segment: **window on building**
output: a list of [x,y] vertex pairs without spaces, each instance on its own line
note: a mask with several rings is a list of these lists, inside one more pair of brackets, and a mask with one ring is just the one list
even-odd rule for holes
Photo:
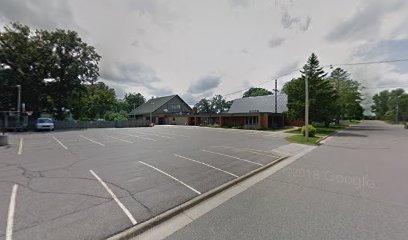
[[172,104],[174,105],[170,105],[170,109],[172,112],[176,112],[181,110],[181,105],[179,104]]
[[251,117],[246,117],[246,125],[257,125],[258,123],[258,117],[256,116],[249,116]]

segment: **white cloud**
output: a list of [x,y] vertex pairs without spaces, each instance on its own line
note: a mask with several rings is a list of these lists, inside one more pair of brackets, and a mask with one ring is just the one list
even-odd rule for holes
[[[83,39],[93,45],[102,57],[100,66],[101,78],[120,91],[119,95],[125,92],[140,92],[148,97],[171,94],[179,94],[187,97],[193,102],[202,97],[209,97],[213,94],[224,94],[237,91],[239,93],[228,95],[229,99],[242,96],[240,90],[271,79],[271,81],[261,86],[270,89],[274,87],[273,78],[285,72],[303,65],[312,52],[316,53],[323,65],[337,63],[366,61],[407,57],[403,55],[403,51],[395,50],[395,41],[399,41],[399,49],[404,49],[404,44],[408,43],[408,16],[408,2],[404,0],[353,0],[335,1],[317,0],[313,1],[259,0],[217,0],[201,1],[179,0],[170,1],[160,0],[121,1],[93,0],[83,1],[79,0],[63,1],[38,0],[34,2],[26,0],[16,1],[0,0],[0,25],[12,21],[19,21],[36,28],[68,28],[78,31]],[[355,79],[364,83],[371,92],[377,91],[379,86],[391,86],[405,84],[407,64],[401,63],[377,66],[345,67]],[[193,93],[198,80],[204,76],[222,76],[222,81],[209,87],[205,94]],[[279,79],[279,87],[296,75],[296,74]]]

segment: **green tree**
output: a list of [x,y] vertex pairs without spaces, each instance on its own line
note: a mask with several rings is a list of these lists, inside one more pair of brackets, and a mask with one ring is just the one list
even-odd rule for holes
[[272,93],[272,92],[268,90],[263,88],[258,88],[252,87],[245,92],[244,91],[243,98],[250,97],[258,96],[271,95]]
[[390,94],[388,90],[386,90],[374,95],[373,98],[372,97],[374,103],[371,107],[373,113],[375,113],[377,119],[385,119],[385,114],[388,112],[389,108],[389,98],[390,98],[389,94]]
[[212,113],[220,113],[227,112],[229,109],[232,103],[231,101],[228,101],[225,99],[220,95],[215,95],[211,100],[211,105]]
[[381,120],[394,121],[402,121],[400,120],[406,121],[408,118],[408,94],[402,89],[396,89],[391,91],[385,90],[379,93],[374,95],[373,98],[374,103],[371,108],[374,113],[376,114],[376,118]]
[[73,100],[75,90],[81,86],[81,83],[87,83],[94,84],[99,76],[99,72],[98,63],[101,57],[96,52],[94,48],[83,42],[76,32],[58,29],[53,32],[42,30],[37,32],[37,37],[45,49],[47,49],[49,58],[47,59],[49,62],[47,69],[51,78],[56,80],[48,84],[48,93],[54,101],[54,107],[56,110],[56,115],[57,119],[63,119],[64,117],[63,108],[72,108],[71,104]]
[[143,104],[146,100],[144,96],[142,94],[138,93],[127,93],[124,98],[125,108],[122,110],[129,112]]
[[335,116],[336,108],[335,104],[336,102],[336,93],[334,88],[330,81],[325,78],[326,74],[323,70],[316,55],[313,52],[301,71],[302,74],[301,78],[291,80],[284,85],[283,90],[288,96],[288,100],[289,116],[301,119],[303,119],[304,113],[304,107],[305,97],[304,93],[305,89],[305,77],[308,76],[309,88],[309,114],[311,122],[324,122],[327,126]]
[[[54,31],[37,30],[33,31],[28,27],[24,25],[13,22],[10,26],[6,26],[0,34],[0,66],[2,66],[2,70],[0,70],[0,81],[2,89],[1,97],[2,103],[0,107],[5,108],[10,108],[10,99],[16,99],[17,92],[15,86],[22,85],[22,102],[26,103],[26,110],[34,110],[36,117],[44,110],[50,111],[55,113],[58,119],[64,118],[64,113],[63,109],[71,109],[74,102],[82,87],[81,83],[94,83],[99,75],[98,63],[101,57],[96,52],[94,48],[83,42],[76,32],[58,29]],[[44,82],[44,78],[50,78],[55,80],[49,83]]]
[[195,108],[197,108],[198,113],[211,113],[212,111],[211,107],[211,103],[208,99],[204,98],[202,98],[199,102],[195,104]]
[[360,90],[362,88],[360,83],[350,78],[350,74],[346,71],[340,68],[335,68],[337,69],[333,70],[329,78],[335,88],[337,97],[336,102],[336,122],[338,125],[341,119],[362,119],[362,112],[363,108],[359,105],[362,99],[362,97]]
[[73,106],[72,112],[75,119],[87,120],[91,120],[100,119],[104,118],[107,112],[119,112],[119,109],[116,108],[117,102],[116,95],[114,89],[108,87],[105,83],[101,82],[96,83],[87,85],[84,85],[84,91],[80,93],[80,98]]
[[40,47],[42,44],[38,39],[34,38],[32,33],[29,27],[15,23],[4,27],[4,31],[0,33],[0,85],[1,89],[0,102],[0,107],[3,110],[16,110],[15,99],[17,99],[17,92],[16,85],[22,85],[22,100],[26,105],[26,109],[33,110],[37,113],[41,111],[42,106],[46,104],[47,100],[47,96],[45,92],[45,83],[41,80],[48,76],[47,68],[48,64],[48,54]]

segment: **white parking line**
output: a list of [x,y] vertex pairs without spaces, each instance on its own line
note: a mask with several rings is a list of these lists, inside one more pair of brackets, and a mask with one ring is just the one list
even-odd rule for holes
[[[273,153],[261,150],[254,149],[248,148],[240,148],[224,146],[213,146],[216,147],[226,148],[233,149],[239,151],[249,152],[255,154],[265,156],[277,158],[280,156],[273,155],[274,154]],[[269,154],[265,154],[265,153],[269,153]],[[273,154],[272,155],[268,155],[271,154]]]
[[59,140],[54,136],[51,137],[58,143],[66,150],[68,150],[68,148]]
[[105,147],[105,145],[101,143],[94,140],[88,138],[82,135],[78,135],[81,137],[89,141],[99,145]]
[[214,152],[206,150],[202,150],[204,149],[200,150],[202,151],[210,153],[219,155],[228,157],[239,160],[254,164],[256,165],[263,166],[263,164],[258,163],[245,159],[240,158],[233,156],[225,154]]
[[142,132],[144,133],[139,133],[137,134],[148,135],[157,136],[158,137],[170,139],[175,139],[172,137],[166,136],[155,134],[150,133],[146,133]]
[[23,137],[21,137],[20,140],[18,152],[18,155],[21,155],[23,150]]
[[202,193],[200,192],[187,184],[178,179],[163,171],[155,167],[141,161],[138,161],[141,163],[161,173],[169,177],[185,186],[199,195]]
[[214,169],[225,173],[237,178],[238,176],[234,174],[229,172],[216,167],[196,160],[186,157],[176,154],[174,154],[174,156],[185,159],[191,161],[207,166]]
[[102,136],[106,136],[116,140],[123,141],[121,142],[133,143],[133,142],[126,140],[118,138],[108,135],[101,134]]
[[149,138],[143,137],[136,135],[130,134],[120,133],[120,134],[133,137],[147,140],[152,141],[157,141],[157,140]]
[[119,206],[124,212],[130,220],[134,226],[135,224],[136,226],[137,222],[128,209],[124,206],[113,192],[107,185],[93,170],[89,170],[91,173],[101,184],[107,191],[109,193]]
[[7,224],[6,231],[6,240],[12,240],[13,229],[14,223],[14,217],[16,201],[16,197],[18,188],[18,186],[19,185],[15,184],[13,186],[11,195],[10,200],[8,212]]
[[171,132],[162,132],[162,134],[176,136],[188,138],[190,138],[190,136],[180,134]]

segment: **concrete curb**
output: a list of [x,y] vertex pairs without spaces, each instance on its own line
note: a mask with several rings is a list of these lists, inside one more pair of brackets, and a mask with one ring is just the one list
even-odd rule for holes
[[136,236],[161,223],[180,213],[221,192],[240,182],[280,162],[288,157],[287,155],[285,156],[280,156],[279,158],[272,162],[248,173],[224,184],[203,194],[196,197],[178,206],[168,210],[167,211],[144,222],[135,226],[129,228],[106,239],[109,240],[127,240]]

